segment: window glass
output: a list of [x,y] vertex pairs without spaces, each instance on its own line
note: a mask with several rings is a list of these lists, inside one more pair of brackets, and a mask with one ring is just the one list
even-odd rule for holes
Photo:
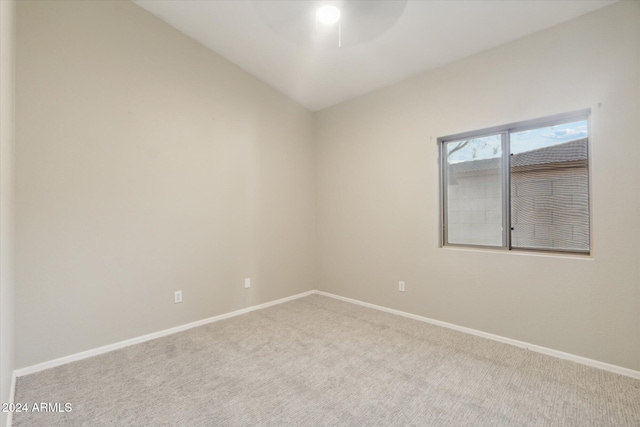
[[580,121],[565,124],[512,133],[510,137],[511,157],[511,247],[518,248],[582,251],[589,251],[589,206],[587,121]]
[[502,217],[502,191],[501,176],[502,138],[500,134],[483,137],[450,142],[446,143],[447,163],[447,242],[453,244],[503,246]]

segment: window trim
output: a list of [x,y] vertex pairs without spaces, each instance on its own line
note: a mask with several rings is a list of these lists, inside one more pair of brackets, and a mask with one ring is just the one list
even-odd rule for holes
[[[570,254],[588,256],[593,253],[591,193],[591,116],[591,108],[564,113],[472,131],[455,134],[437,138],[438,150],[439,180],[439,247],[487,249],[493,251],[503,251],[532,252],[548,254]],[[511,236],[511,180],[510,175],[511,171],[510,140],[511,133],[574,122],[586,119],[588,128],[587,146],[588,178],[589,242],[589,250],[548,249],[512,247]],[[445,188],[446,183],[447,157],[444,152],[446,143],[466,139],[487,137],[493,135],[502,135],[501,179],[502,183],[502,246],[497,246],[455,243],[448,243],[447,211],[448,203]]]

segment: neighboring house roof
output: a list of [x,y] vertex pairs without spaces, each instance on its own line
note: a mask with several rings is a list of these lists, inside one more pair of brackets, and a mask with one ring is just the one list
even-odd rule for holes
[[501,160],[500,158],[491,159],[475,160],[467,161],[451,164],[449,166],[451,173],[455,174],[464,173],[485,171],[494,170],[498,169],[500,164]]
[[[587,138],[571,141],[556,145],[537,149],[517,154],[511,156],[511,167],[519,167],[539,165],[555,163],[562,163],[587,160]],[[464,173],[486,171],[498,169],[501,161],[500,158],[475,160],[456,163],[449,166],[451,173],[455,174]]]
[[511,156],[511,166],[513,167],[539,165],[539,164],[560,163],[574,161],[587,160],[587,138],[581,139],[521,153]]

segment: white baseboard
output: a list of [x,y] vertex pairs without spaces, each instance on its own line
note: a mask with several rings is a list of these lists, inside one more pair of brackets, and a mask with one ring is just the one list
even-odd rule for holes
[[370,308],[405,317],[427,323],[451,329],[465,333],[516,346],[543,354],[589,366],[636,379],[640,379],[640,371],[636,371],[631,369],[618,366],[544,347],[516,340],[453,324],[417,315],[344,297],[322,291],[315,291],[316,294],[325,296]]
[[640,380],[640,372],[630,369],[540,346],[437,320],[337,295],[317,290],[313,290],[284,298],[253,306],[205,319],[138,337],[90,350],[63,357],[27,367],[15,370],[12,379],[11,401],[13,401],[16,377],[22,376],[105,353],[129,346],[169,335],[203,325],[226,319],[314,294],[321,295],[416,320],[477,336],[523,348],[543,354],[567,360]]
[[291,296],[227,313],[160,331],[93,349],[74,354],[23,368],[18,369],[14,371],[14,378],[34,373],[72,362],[84,359],[119,349],[169,335],[196,327],[241,315],[246,313],[276,305],[313,294],[317,291],[313,290]]

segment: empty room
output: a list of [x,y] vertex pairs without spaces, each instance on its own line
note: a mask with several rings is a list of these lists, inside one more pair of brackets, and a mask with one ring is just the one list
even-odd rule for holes
[[1,426],[325,426],[640,426],[640,2],[633,0],[458,0],[295,1],[273,0],[0,0],[0,340]]

